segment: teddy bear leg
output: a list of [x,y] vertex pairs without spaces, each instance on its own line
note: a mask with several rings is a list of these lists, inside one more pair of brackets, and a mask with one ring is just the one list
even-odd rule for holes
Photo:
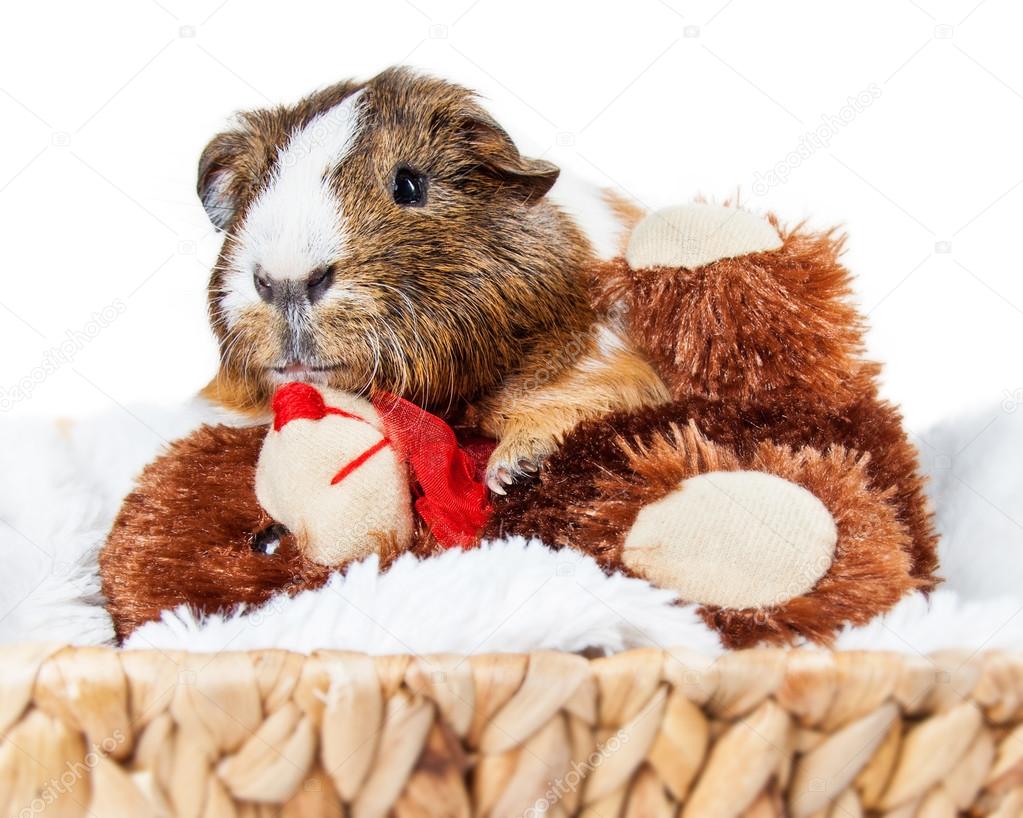
[[620,440],[627,467],[600,478],[596,500],[575,506],[566,522],[576,546],[599,557],[609,570],[618,568],[677,592],[681,600],[702,605],[704,618],[719,631],[728,647],[746,647],[761,642],[790,643],[803,639],[827,643],[845,624],[861,624],[890,608],[906,593],[923,585],[912,573],[912,539],[892,500],[892,491],[873,488],[867,469],[868,458],[838,445],[824,451],[812,447],[794,448],[766,441],[743,453],[705,438],[692,422],[686,427],[673,426],[642,443]]
[[839,529],[829,509],[807,488],[773,474],[750,470],[705,472],[682,480],[674,491],[641,509],[622,543],[621,561],[630,570],[659,586],[675,589],[681,598],[724,608],[771,608],[810,591],[833,565]]

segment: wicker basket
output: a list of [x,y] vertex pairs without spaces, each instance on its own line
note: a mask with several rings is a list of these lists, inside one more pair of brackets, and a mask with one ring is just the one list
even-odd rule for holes
[[684,651],[639,651],[593,660],[562,654],[369,658],[365,655],[324,652],[309,657],[278,651],[216,654],[174,654],[28,645],[0,650],[0,803],[3,816],[345,816],[537,816],[722,816],[891,816],[1023,815],[1023,655],[946,653],[925,658],[887,654],[760,650],[732,653],[711,661]]

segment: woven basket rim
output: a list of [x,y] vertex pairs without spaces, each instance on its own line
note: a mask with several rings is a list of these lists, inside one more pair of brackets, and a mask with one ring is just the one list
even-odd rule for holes
[[0,646],[0,807],[15,815],[67,764],[80,766],[92,747],[95,761],[83,774],[83,811],[63,814],[159,814],[231,814],[259,803],[279,815],[520,816],[552,787],[570,779],[574,763],[589,764],[573,786],[557,793],[558,815],[731,816],[953,815],[971,808],[976,814],[1023,815],[1023,652],[946,650],[926,656],[885,651],[759,648],[707,657],[686,649],[641,649],[595,658],[563,653],[385,656],[326,650],[304,655],[281,649],[203,653],[29,643]]

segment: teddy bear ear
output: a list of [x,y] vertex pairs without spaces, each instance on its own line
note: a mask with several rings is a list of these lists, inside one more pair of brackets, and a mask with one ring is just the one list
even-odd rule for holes
[[526,202],[534,202],[543,197],[555,183],[561,170],[551,162],[522,156],[506,131],[484,112],[475,110],[464,113],[459,122],[459,130],[467,142],[471,151],[484,171],[522,192]]
[[779,249],[783,243],[777,230],[769,221],[754,213],[736,208],[702,203],[667,208],[650,213],[638,223],[631,234],[625,256],[630,268],[675,267],[695,269],[719,260]]

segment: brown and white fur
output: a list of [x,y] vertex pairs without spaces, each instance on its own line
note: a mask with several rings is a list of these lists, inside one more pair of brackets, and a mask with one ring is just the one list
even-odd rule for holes
[[[233,128],[214,137],[200,159],[198,192],[212,220],[226,236],[209,284],[209,313],[221,349],[221,369],[203,393],[216,404],[240,412],[261,412],[277,383],[304,379],[359,393],[387,389],[451,418],[466,417],[500,441],[488,468],[488,482],[495,491],[536,467],[579,420],[665,401],[668,392],[652,369],[619,333],[612,318],[593,312],[588,295],[589,273],[600,259],[619,254],[627,228],[640,214],[604,193],[558,184],[559,169],[547,161],[522,157],[509,137],[464,88],[398,68],[386,71],[367,82],[341,82],[292,105],[239,114]],[[397,172],[413,172],[426,194],[422,203],[399,205],[393,194]]]

